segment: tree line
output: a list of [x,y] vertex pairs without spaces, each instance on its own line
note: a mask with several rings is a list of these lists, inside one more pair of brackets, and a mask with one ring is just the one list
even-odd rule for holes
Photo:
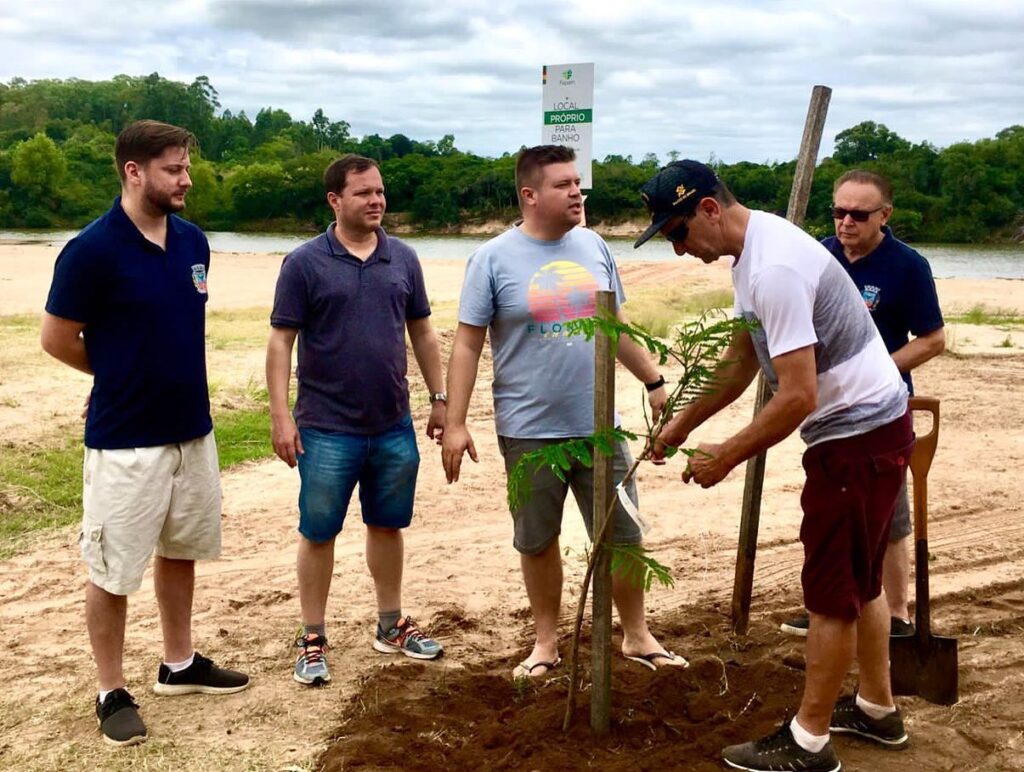
[[[402,134],[354,136],[346,120],[330,120],[320,108],[307,120],[297,120],[284,110],[265,107],[253,117],[221,108],[218,93],[207,77],[199,76],[189,85],[153,74],[141,77],[120,75],[106,81],[13,79],[0,85],[0,228],[78,228],[103,212],[119,190],[112,159],[116,134],[131,121],[147,117],[186,127],[198,136],[199,148],[192,159],[194,186],[185,215],[209,230],[302,230],[323,228],[330,218],[320,183],[324,168],[343,152],[361,153],[380,162],[386,185],[389,212],[422,229],[444,229],[486,219],[512,220],[516,214],[513,151],[491,159],[457,149],[452,133],[435,140],[414,140]],[[902,239],[923,241],[968,242],[1006,239],[1024,223],[1024,126],[1010,126],[990,138],[938,148],[927,142],[913,144],[882,125],[866,121],[838,133],[833,153],[818,164],[808,210],[807,228],[818,235],[832,231],[830,214],[832,182],[846,170],[857,166],[881,173],[893,181],[896,205],[892,226]],[[594,162],[594,187],[586,203],[591,222],[616,222],[645,217],[637,190],[662,162],[651,153],[636,161],[631,156],[611,155]],[[785,213],[796,161],[726,164],[711,158],[710,162],[745,205]],[[664,162],[680,156],[674,150]]]

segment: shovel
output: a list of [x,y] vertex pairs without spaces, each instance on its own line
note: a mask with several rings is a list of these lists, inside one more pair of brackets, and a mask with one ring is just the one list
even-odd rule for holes
[[912,397],[909,402],[911,411],[926,411],[932,413],[932,427],[927,435],[918,437],[910,459],[910,469],[913,475],[916,583],[915,635],[890,638],[890,662],[893,695],[916,695],[934,704],[951,705],[958,701],[958,642],[956,638],[935,636],[931,635],[928,570],[927,513],[927,475],[936,449],[939,423],[939,400],[927,397]]

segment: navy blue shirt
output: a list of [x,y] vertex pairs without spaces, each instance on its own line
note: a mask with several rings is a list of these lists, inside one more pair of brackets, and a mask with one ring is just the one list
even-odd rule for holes
[[409,411],[405,333],[407,320],[427,317],[430,313],[421,267],[413,249],[378,228],[378,246],[365,262],[350,254],[335,236],[333,223],[324,234],[305,243],[285,257],[277,284],[271,322],[274,327],[298,329],[298,392],[294,413],[298,427],[367,435],[378,434],[394,426]]
[[[871,253],[851,263],[845,256],[841,242],[834,236],[825,239],[821,242],[836,258],[856,284],[890,354],[898,350],[908,343],[910,333],[916,337],[928,334],[944,326],[936,289],[930,266],[926,259],[911,247],[895,238],[888,226],[883,226],[884,238]],[[911,373],[902,373],[910,394],[914,394]]]
[[89,225],[65,246],[57,260],[45,311],[58,317],[83,323],[85,347],[94,379],[85,427],[85,444],[92,449],[114,449],[164,445],[202,437],[212,431],[205,361],[205,305],[208,299],[206,281],[210,255],[207,239],[199,228],[173,215],[169,216],[165,250],[146,239],[125,213],[118,196],[110,210]]

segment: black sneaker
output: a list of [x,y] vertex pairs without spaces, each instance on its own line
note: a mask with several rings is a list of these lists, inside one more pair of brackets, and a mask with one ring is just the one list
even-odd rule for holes
[[793,737],[788,719],[776,732],[759,740],[738,745],[729,746],[722,751],[722,757],[726,764],[732,768],[754,772],[840,772],[842,766],[829,741],[820,752],[813,753],[802,748]]
[[172,696],[195,693],[212,694],[229,694],[239,692],[247,688],[250,682],[249,677],[242,673],[218,667],[209,659],[195,651],[193,663],[187,669],[173,673],[164,663],[160,665],[157,682],[153,686],[153,690],[157,695]]
[[850,733],[875,742],[889,749],[902,750],[908,746],[909,738],[905,731],[901,713],[897,710],[881,719],[872,718],[857,706],[855,696],[851,695],[840,699],[834,708],[830,724],[830,731],[838,733]]
[[100,729],[106,743],[117,746],[128,746],[144,742],[149,735],[138,712],[138,705],[128,691],[121,687],[110,692],[101,703],[97,695],[95,707]]
[[790,635],[802,637],[807,637],[809,626],[809,616],[803,616],[784,621],[780,626],[781,631]]
[[890,634],[893,637],[913,636],[916,632],[914,624],[897,617],[891,617]]
[[[790,635],[803,637],[807,637],[809,626],[809,617],[805,616],[784,621],[780,626],[781,631]],[[891,617],[890,630],[890,635],[894,637],[911,636],[915,634],[915,628],[913,624],[896,617]]]

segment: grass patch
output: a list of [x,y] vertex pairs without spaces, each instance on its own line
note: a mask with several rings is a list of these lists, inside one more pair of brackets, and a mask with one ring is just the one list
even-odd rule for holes
[[629,299],[624,306],[624,313],[630,322],[639,326],[656,337],[665,338],[669,336],[672,327],[689,318],[694,318],[710,308],[724,308],[731,309],[733,305],[733,293],[729,290],[714,290],[696,293],[688,292],[683,289],[673,288],[646,288],[632,292]]
[[[63,437],[46,446],[8,446],[0,456],[0,560],[16,552],[22,537],[32,532],[69,525],[80,520],[81,512],[83,446],[78,434]],[[214,420],[221,471],[244,462],[266,458],[273,454],[265,392],[257,391],[235,407],[214,409]]]
[[1017,326],[1024,326],[1024,316],[1011,309],[991,309],[983,304],[977,304],[965,312],[948,316],[946,321],[954,323],[1000,327]]
[[208,312],[206,322],[207,346],[212,350],[265,348],[270,330],[270,309],[265,307],[255,307],[246,309],[234,309]]
[[432,326],[435,331],[443,329],[454,329],[457,327],[458,309],[459,301],[453,300],[445,301],[431,302],[431,314],[430,318]]

